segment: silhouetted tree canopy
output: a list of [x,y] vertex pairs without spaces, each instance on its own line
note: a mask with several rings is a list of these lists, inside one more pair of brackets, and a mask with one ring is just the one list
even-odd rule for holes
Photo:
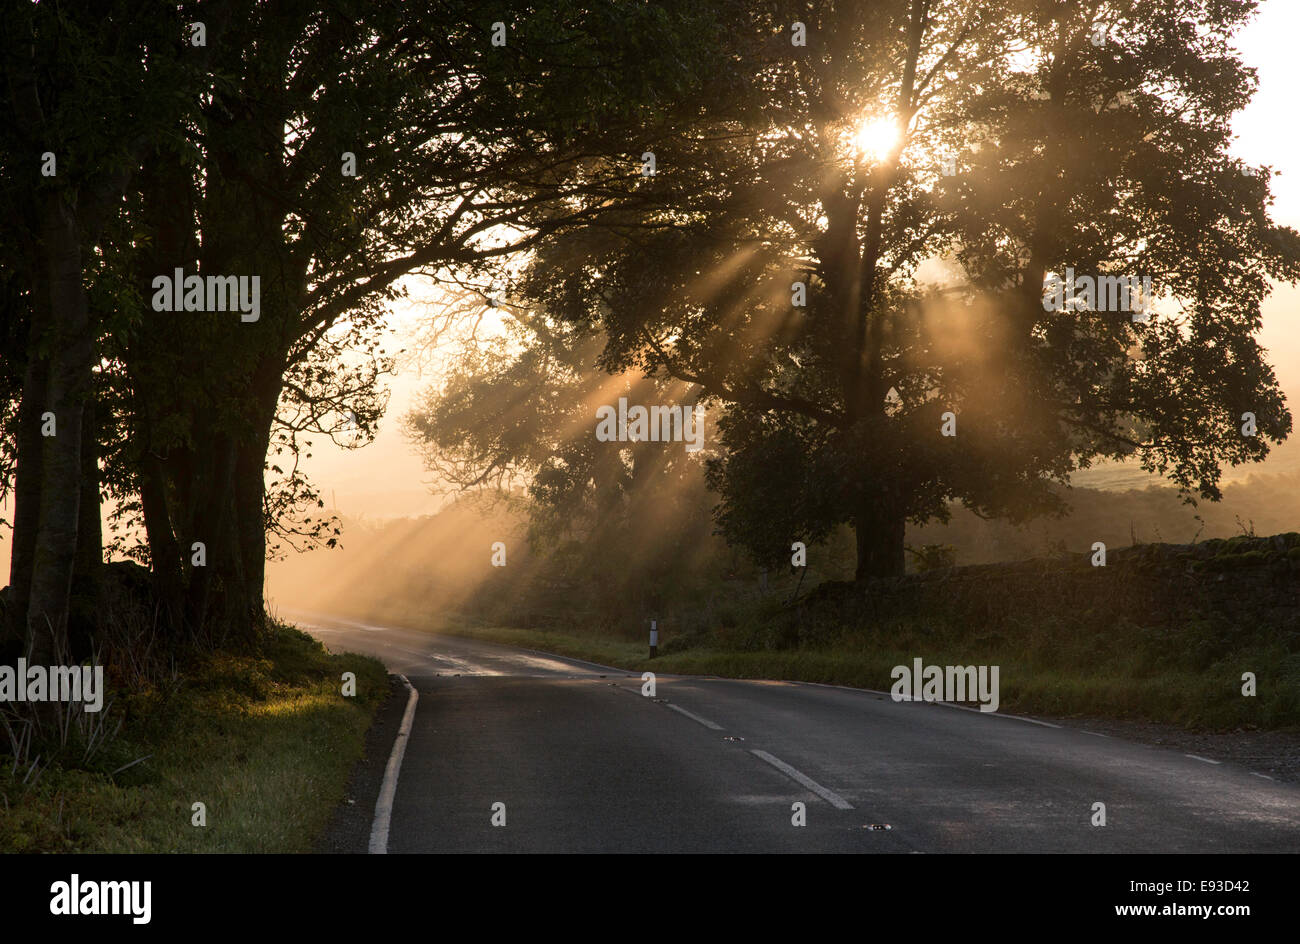
[[[1256,339],[1261,301],[1273,280],[1295,281],[1300,254],[1296,233],[1270,222],[1269,170],[1246,167],[1228,155],[1231,116],[1247,102],[1255,81],[1229,43],[1254,4],[1206,2],[971,3],[954,0],[884,0],[874,3],[768,4],[735,21],[727,40],[737,69],[705,86],[697,117],[664,134],[655,146],[656,171],[639,182],[648,203],[602,225],[559,233],[539,247],[520,291],[559,319],[599,327],[607,339],[600,364],[693,383],[723,409],[709,479],[722,497],[717,519],[727,536],[765,560],[780,560],[796,538],[818,539],[843,522],[857,530],[859,578],[902,573],[904,522],[943,518],[954,499],[982,515],[1021,516],[1060,508],[1054,483],[1099,458],[1132,458],[1195,495],[1216,499],[1221,466],[1261,459],[1291,429],[1291,416]],[[1093,299],[1047,312],[1043,287],[1069,271],[1092,278],[1150,278],[1153,310],[1145,321]],[[1244,413],[1253,413],[1256,435],[1243,435]],[[794,44],[796,21],[806,27],[806,45]]]

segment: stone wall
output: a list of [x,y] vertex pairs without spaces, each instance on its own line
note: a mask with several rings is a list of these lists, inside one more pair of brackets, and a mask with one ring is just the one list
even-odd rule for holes
[[1267,627],[1300,634],[1300,534],[1292,533],[1261,538],[1241,537],[1183,545],[1147,544],[1108,550],[1105,566],[1092,566],[1092,553],[1005,563],[944,568],[871,583],[864,596],[847,585],[826,586],[814,595],[819,608],[840,603],[871,619],[938,614],[982,626],[1033,619],[1048,612],[1055,619],[1077,617],[1080,621],[1123,620],[1147,626],[1209,619],[1246,630]]

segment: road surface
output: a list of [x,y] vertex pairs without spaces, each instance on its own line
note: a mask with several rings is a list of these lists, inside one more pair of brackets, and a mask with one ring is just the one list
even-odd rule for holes
[[[818,852],[929,853],[962,852],[1300,852],[1300,787],[1268,780],[1257,773],[1168,750],[1004,715],[923,703],[896,703],[883,693],[798,683],[658,675],[654,699],[643,695],[640,675],[556,656],[460,638],[296,613],[297,623],[334,650],[372,654],[409,679],[419,696],[392,800],[388,852]],[[1092,825],[1097,803],[1105,804],[1105,825]]]

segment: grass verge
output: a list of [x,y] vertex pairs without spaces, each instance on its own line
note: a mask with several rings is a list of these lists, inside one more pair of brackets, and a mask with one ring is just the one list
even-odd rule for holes
[[[474,624],[471,620],[451,620],[418,628],[523,647],[595,662],[637,673],[712,675],[726,678],[804,681],[889,691],[895,665],[911,667],[913,658],[923,652],[925,664],[1000,666],[1000,712],[1073,717],[1099,717],[1180,725],[1193,730],[1265,729],[1300,730],[1300,686],[1296,685],[1297,661],[1285,653],[1259,648],[1199,667],[1153,665],[1134,657],[1088,663],[1076,653],[1025,645],[1027,640],[985,639],[970,645],[935,637],[894,646],[881,645],[879,640],[845,638],[839,646],[774,649],[725,649],[701,645],[674,651],[670,639],[659,657],[649,660],[647,644],[579,634]],[[1242,671],[1255,671],[1260,682],[1257,696],[1242,696]]]
[[[362,753],[365,733],[389,689],[385,669],[377,660],[353,655],[331,655],[310,635],[278,625],[259,656],[220,654],[206,658],[171,685],[122,697],[113,710],[122,712],[125,722],[98,770],[52,765],[26,785],[5,756],[0,758],[0,852],[169,852],[280,853],[307,852],[343,796],[349,774]],[[341,677],[346,672],[356,673],[356,697],[343,697]],[[195,802],[206,806],[206,826],[193,825]],[[146,755],[148,759],[113,774],[107,772]]]

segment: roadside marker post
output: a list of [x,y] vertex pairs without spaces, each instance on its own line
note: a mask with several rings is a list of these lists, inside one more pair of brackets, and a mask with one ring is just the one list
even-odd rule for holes
[[657,619],[650,619],[650,626],[649,658],[653,659],[657,656],[658,640]]

